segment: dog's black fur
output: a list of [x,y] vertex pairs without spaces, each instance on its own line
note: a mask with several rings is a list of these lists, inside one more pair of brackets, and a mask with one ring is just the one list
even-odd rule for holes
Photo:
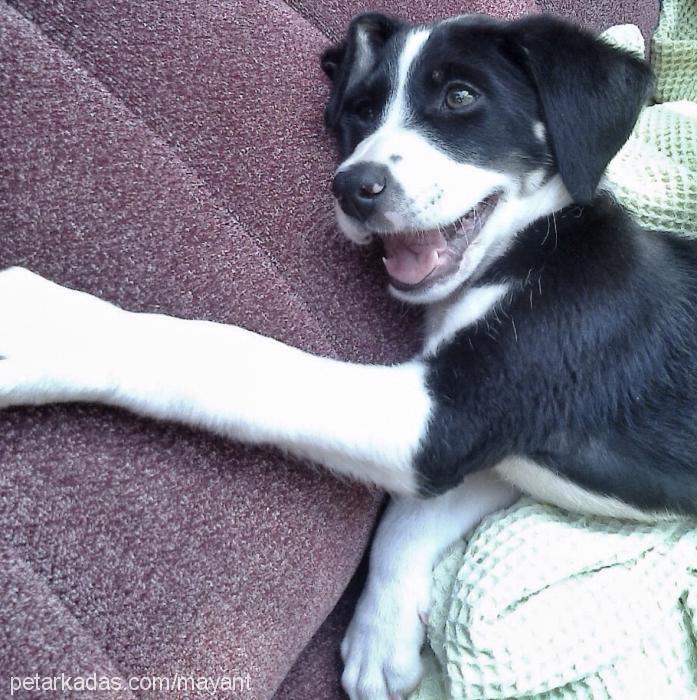
[[[475,17],[438,26],[439,36],[414,66],[421,92],[413,95],[413,123],[452,157],[495,168],[521,168],[532,162],[560,174],[575,203],[526,227],[503,256],[489,261],[478,274],[477,283],[509,282],[510,292],[493,317],[464,329],[428,360],[428,387],[438,407],[416,461],[424,494],[437,494],[457,485],[467,473],[491,467],[510,455],[525,456],[586,489],[652,512],[697,513],[697,242],[641,229],[611,195],[596,190],[604,169],[627,138],[650,91],[650,71],[644,63],[604,43],[587,32],[550,17],[540,16],[507,24]],[[336,131],[344,156],[372,131],[388,90],[387,71],[401,48],[403,24],[380,15],[365,15],[354,21],[344,44],[325,53],[324,66],[335,85],[326,113],[327,125]],[[438,112],[433,72],[445,66],[471,86],[486,85],[487,99],[461,115]],[[352,76],[357,25],[368,28],[375,59],[367,75]],[[531,124],[538,119],[545,123],[551,154],[534,138]],[[436,72],[435,83],[449,78]]]
[[697,323],[697,242],[642,230],[608,194],[598,194],[589,205],[569,207],[548,220],[539,220],[522,233],[508,254],[491,265],[484,275],[488,281],[515,280],[509,303],[491,320],[464,330],[429,362],[429,387],[439,403],[427,443],[417,459],[425,492],[439,492],[457,483],[466,472],[492,466],[509,454],[524,455],[594,492],[610,495],[649,511],[697,512]]

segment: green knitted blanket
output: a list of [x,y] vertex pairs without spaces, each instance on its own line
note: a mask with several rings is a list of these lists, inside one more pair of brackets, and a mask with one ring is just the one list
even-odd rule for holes
[[[647,228],[683,234],[697,234],[697,0],[665,0],[659,25],[652,43],[651,59],[656,78],[656,98],[662,101],[643,110],[628,141],[608,167],[606,175],[607,182],[640,223]],[[637,27],[626,25],[608,30],[607,39],[643,55],[643,40]]]
[[467,542],[458,542],[434,570],[433,604],[428,621],[429,673],[411,700],[503,700],[507,698],[649,700],[697,699],[697,529],[694,524],[674,522],[655,526],[574,515],[524,499],[510,509],[487,519]]
[[[511,698],[547,700],[596,699],[629,700],[697,700],[697,523],[667,523],[654,526],[574,515],[524,499],[510,509],[486,519],[468,539],[453,546],[433,571],[433,604],[427,631],[426,676],[410,700],[500,700]],[[630,139],[608,168],[606,182],[645,227],[689,235],[697,232],[697,0],[664,0],[659,27],[652,42],[652,61],[657,77],[657,98],[662,102],[645,109]],[[605,38],[643,55],[643,40],[637,28],[628,25],[611,29]]]

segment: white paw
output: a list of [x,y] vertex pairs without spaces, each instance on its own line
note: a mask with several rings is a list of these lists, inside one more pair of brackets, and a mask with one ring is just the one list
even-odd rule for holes
[[109,381],[103,366],[104,351],[114,333],[119,309],[90,295],[62,287],[22,268],[11,268],[0,272],[0,372],[0,406],[47,403],[52,401],[87,400],[94,398],[108,386]]
[[342,677],[342,685],[351,700],[395,700],[405,698],[417,685],[424,673],[420,654],[425,632],[423,622],[428,612],[430,577],[415,575],[409,578],[403,577],[387,579],[381,582],[378,577],[370,577],[342,643],[341,652],[345,667]]

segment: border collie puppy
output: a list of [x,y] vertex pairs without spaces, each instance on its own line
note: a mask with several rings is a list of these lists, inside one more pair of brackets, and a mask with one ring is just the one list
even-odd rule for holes
[[431,569],[438,555],[486,514],[511,503],[520,490],[563,507],[594,514],[646,519],[697,513],[697,243],[641,230],[607,192],[596,191],[606,165],[626,140],[650,91],[650,71],[643,62],[557,19],[540,15],[508,23],[470,15],[426,26],[411,26],[376,13],[353,20],[343,43],[325,53],[323,64],[334,85],[325,118],[337,134],[344,159],[332,181],[339,226],[353,242],[382,244],[392,295],[426,307],[426,342],[421,356],[398,366],[363,366],[313,356],[237,327],[128,312],[86,294],[60,287],[21,268],[0,273],[0,405],[88,400],[124,407],[145,415],[191,423],[242,440],[277,445],[351,477],[380,485],[395,495],[376,536],[367,586],[342,646],[345,688],[352,700],[400,698],[418,683]]

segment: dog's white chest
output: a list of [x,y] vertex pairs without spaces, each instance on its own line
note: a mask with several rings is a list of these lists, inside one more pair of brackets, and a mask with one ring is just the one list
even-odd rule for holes
[[449,300],[429,308],[426,320],[426,337],[424,347],[424,356],[433,355],[440,346],[449,340],[460,330],[470,326],[486,316],[505,295],[509,289],[507,284],[495,284],[469,288],[454,301]]

